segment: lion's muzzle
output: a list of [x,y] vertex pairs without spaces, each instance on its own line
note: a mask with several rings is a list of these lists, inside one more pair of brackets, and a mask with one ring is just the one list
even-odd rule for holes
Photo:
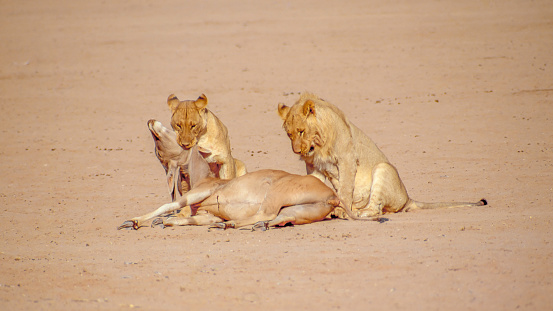
[[185,141],[179,138],[178,140],[178,144],[183,148],[187,150],[192,148],[193,147],[197,144],[197,139],[194,139],[190,141]]

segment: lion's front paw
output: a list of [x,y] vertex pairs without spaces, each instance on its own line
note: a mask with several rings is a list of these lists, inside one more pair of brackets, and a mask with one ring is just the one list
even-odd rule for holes
[[378,211],[369,209],[363,209],[358,211],[357,210],[358,217],[365,218],[377,216],[382,214]]

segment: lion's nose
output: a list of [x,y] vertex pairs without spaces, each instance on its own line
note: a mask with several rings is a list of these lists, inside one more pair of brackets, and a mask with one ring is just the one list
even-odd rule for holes
[[182,147],[188,150],[189,149],[195,146],[196,144],[196,140],[191,140],[193,141],[185,142],[180,141],[179,144]]
[[183,148],[188,149],[190,148],[190,143],[186,143],[181,140],[182,139],[177,139],[177,143]]

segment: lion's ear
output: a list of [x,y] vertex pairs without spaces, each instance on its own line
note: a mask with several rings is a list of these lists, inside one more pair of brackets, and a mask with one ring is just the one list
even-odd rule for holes
[[202,96],[197,97],[199,98],[195,101],[195,106],[200,110],[205,108],[207,106],[208,102],[207,98],[205,94],[200,95]]
[[313,101],[312,100],[308,100],[304,103],[303,108],[303,113],[306,117],[310,115],[311,113],[314,117],[315,115],[315,105]]
[[278,113],[282,120],[286,120],[287,117],[290,110],[290,107],[289,107],[282,103],[279,103],[278,106]]
[[176,95],[172,94],[168,96],[167,103],[173,113],[175,111],[180,103],[180,102]]

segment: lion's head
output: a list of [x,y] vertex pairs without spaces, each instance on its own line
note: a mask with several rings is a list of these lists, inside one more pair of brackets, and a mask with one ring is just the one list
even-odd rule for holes
[[317,118],[316,106],[313,100],[301,97],[299,101],[290,108],[282,103],[278,105],[278,113],[284,122],[283,127],[291,141],[293,152],[300,155],[304,158],[313,157],[323,145],[324,141]]
[[207,97],[203,94],[196,100],[189,100],[181,101],[172,93],[168,98],[167,103],[172,112],[171,125],[177,136],[177,141],[180,146],[186,149],[189,149],[195,146],[198,142],[198,137],[202,135],[205,131],[206,125],[206,120],[205,116],[207,112],[206,107],[208,102]]

